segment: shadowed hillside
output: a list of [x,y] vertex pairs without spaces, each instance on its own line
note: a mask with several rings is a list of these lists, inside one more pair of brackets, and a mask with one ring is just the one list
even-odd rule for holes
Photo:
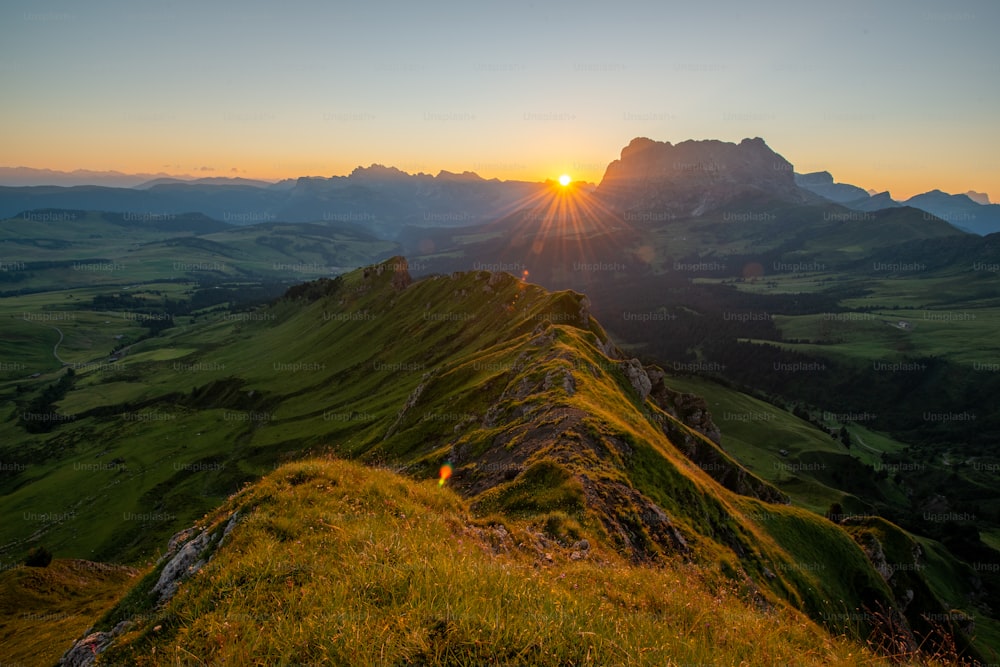
[[[323,452],[393,469],[417,480],[435,479],[445,462],[455,471],[447,484],[465,499],[470,517],[488,524],[513,520],[547,535],[547,548],[579,551],[581,539],[615,559],[656,570],[672,563],[691,567],[759,609],[798,609],[835,632],[911,651],[923,640],[909,633],[902,605],[858,545],[844,530],[814,513],[788,506],[785,496],[738,464],[717,444],[718,432],[703,402],[664,386],[664,372],[623,356],[589,313],[588,299],[573,292],[549,292],[504,273],[472,272],[412,280],[401,257],[338,278],[299,285],[265,309],[190,324],[139,344],[113,371],[83,370],[62,385],[53,407],[75,417],[23,440],[46,462],[14,475],[0,509],[49,506],[33,525],[7,523],[4,544],[9,557],[42,540],[58,554],[146,562],[179,530],[281,461]],[[100,530],[81,535],[75,527],[99,517]]]

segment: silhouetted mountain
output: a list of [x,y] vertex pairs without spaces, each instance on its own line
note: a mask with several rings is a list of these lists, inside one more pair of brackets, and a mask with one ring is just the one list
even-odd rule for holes
[[[538,197],[555,184],[484,179],[472,171],[410,174],[392,166],[376,164],[356,169],[348,176],[304,177],[271,183],[253,179],[222,177],[187,179],[164,175],[79,171],[72,173],[23,168],[0,168],[0,198],[0,218],[35,209],[103,210],[147,216],[196,211],[231,224],[316,221],[357,222],[383,237],[396,239],[404,227],[468,227],[497,220],[538,203]],[[854,185],[835,183],[829,171],[795,174],[792,165],[758,138],[735,143],[711,140],[671,143],[636,137],[621,153],[621,158],[610,163],[594,193],[604,211],[629,220],[666,220],[697,217],[725,207],[759,211],[780,204],[819,204],[831,200],[860,212],[900,206],[887,193],[875,194]],[[946,220],[965,230],[983,234],[1000,230],[1000,208],[988,203],[986,194],[952,195],[934,191],[903,202]]]
[[[134,213],[146,215],[165,213],[177,214],[196,210],[216,218],[204,208],[183,206],[170,202],[150,191],[89,185],[66,187],[54,186],[0,187],[0,218],[10,218],[23,211],[43,209],[90,210],[102,210],[121,213]],[[169,204],[170,208],[163,208]]]
[[184,181],[169,178],[144,183],[140,188],[113,188],[98,186],[72,186],[0,187],[0,217],[9,217],[23,211],[46,208],[108,211],[148,216],[198,211],[210,217],[234,224],[285,221],[294,222],[317,221],[357,223],[384,237],[394,238],[405,225],[451,227],[485,223],[510,213],[549,185],[515,181],[486,180],[471,172],[456,174],[443,171],[436,176],[425,174],[411,175],[392,167],[373,166],[355,169],[348,177],[305,177],[273,184],[245,179],[203,179]]
[[136,189],[147,189],[158,185],[177,184],[200,185],[238,185],[264,188],[268,188],[274,185],[273,182],[254,179],[221,177],[210,177],[194,179],[183,179],[170,177],[156,179],[141,183],[135,186]]
[[976,203],[983,205],[987,205],[991,204],[988,193],[982,193],[970,190],[964,194]]
[[884,209],[899,207],[903,205],[893,199],[888,191],[886,192],[878,193],[851,201],[842,203],[843,205],[854,210],[871,212]]
[[794,178],[797,185],[825,198],[835,202],[844,204],[850,202],[867,199],[870,195],[866,190],[857,186],[843,183],[835,183],[832,175],[827,170],[805,174],[795,174]]
[[889,192],[877,193],[852,185],[835,183],[830,172],[823,171],[806,174],[795,174],[795,181],[799,186],[827,199],[844,205],[853,210],[871,212],[905,205],[919,209],[934,217],[946,220],[963,231],[984,235],[1000,231],[1000,205],[990,204],[988,195],[971,191],[965,194],[953,195],[935,189],[901,202],[893,200]]
[[150,174],[128,174],[116,171],[99,171],[79,169],[69,172],[55,170],[24,167],[0,167],[0,185],[16,187],[49,185],[66,186],[89,185],[100,185],[108,187],[134,187],[142,183],[159,178],[177,178],[164,173]]
[[473,173],[454,174],[444,171],[435,176],[422,173],[412,175],[392,167],[373,165],[367,168],[357,168],[347,177],[315,178],[300,178],[276,212],[284,220],[336,220],[358,222],[385,236],[394,238],[404,226],[429,227],[457,227],[484,223],[501,217],[517,209],[547,187],[543,184],[515,181],[486,180]]
[[806,203],[819,201],[818,197],[796,185],[791,164],[768,147],[761,138],[744,139],[739,145],[715,140],[687,141],[674,145],[636,137],[621,153],[621,158],[610,163],[596,193],[613,210],[623,213],[656,212],[677,217],[696,217],[717,209],[735,200],[774,200],[790,203]]
[[984,235],[1000,231],[1000,204],[991,204],[985,205],[977,203],[965,194],[953,195],[945,193],[939,190],[935,190],[913,197],[903,203],[923,210],[940,218],[947,220],[958,228],[978,234]]

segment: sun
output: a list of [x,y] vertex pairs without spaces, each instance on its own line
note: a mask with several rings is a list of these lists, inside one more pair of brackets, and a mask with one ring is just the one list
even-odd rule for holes
[[558,177],[558,181],[561,186],[566,187],[571,183],[572,179],[568,174],[564,174]]

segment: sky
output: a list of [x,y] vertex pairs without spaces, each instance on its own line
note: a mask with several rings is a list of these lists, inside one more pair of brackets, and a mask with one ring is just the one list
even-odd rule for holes
[[0,166],[272,179],[340,175],[376,162],[411,172],[474,171],[485,177],[539,181],[564,174],[598,183],[607,165],[637,135],[674,143],[694,138],[733,141],[759,136],[803,173],[828,169],[837,180],[906,197],[936,188],[955,193],[976,190],[1000,197],[1000,3],[995,0],[819,2],[809,0],[604,2],[367,1],[211,2],[149,1],[3,1],[0,10]]

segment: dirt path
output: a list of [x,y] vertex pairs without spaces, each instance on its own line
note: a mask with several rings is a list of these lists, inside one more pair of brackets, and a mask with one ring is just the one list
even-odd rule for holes
[[[59,340],[55,344],[52,351],[54,356],[60,363],[64,364],[68,363],[59,356],[58,352],[58,348],[64,339],[64,335],[62,331],[57,327],[53,325],[46,325],[41,323],[37,323],[39,324],[55,330],[59,335]],[[31,322],[27,318],[23,318],[25,322]]]
[[859,444],[863,447],[871,452],[878,454],[882,454],[885,453],[881,450],[876,449],[866,444],[862,439],[862,438],[856,435],[853,435],[854,439],[856,439]]

